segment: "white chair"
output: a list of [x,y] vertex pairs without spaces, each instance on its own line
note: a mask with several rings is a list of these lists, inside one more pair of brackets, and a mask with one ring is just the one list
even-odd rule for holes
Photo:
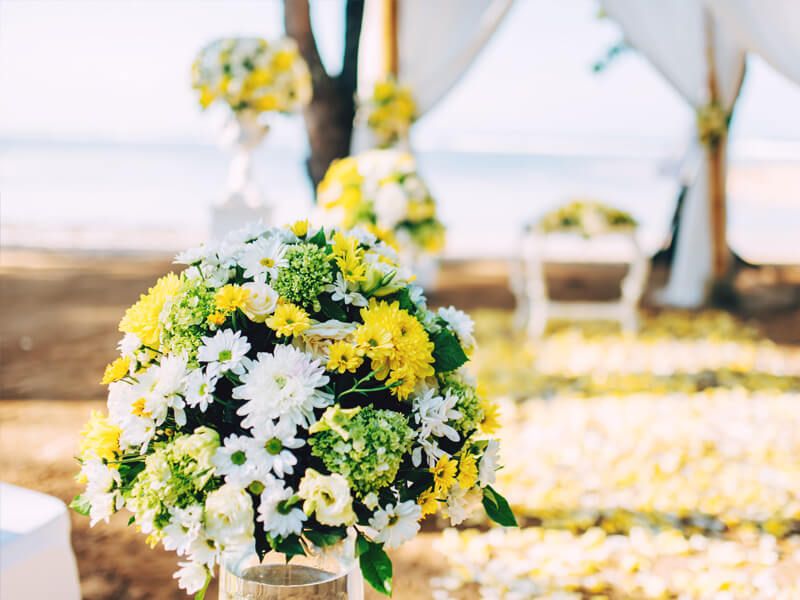
[[81,596],[76,562],[70,543],[70,521],[66,506],[57,498],[5,483],[0,483],[0,599],[5,600],[79,600]]

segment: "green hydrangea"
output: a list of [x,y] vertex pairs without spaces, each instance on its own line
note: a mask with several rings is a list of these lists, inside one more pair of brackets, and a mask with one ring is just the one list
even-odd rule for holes
[[305,308],[312,308],[317,312],[320,308],[317,298],[324,288],[333,281],[333,273],[325,249],[310,243],[291,246],[286,253],[288,265],[280,270],[277,278],[274,284],[274,288],[281,297]]
[[410,450],[414,436],[405,416],[394,411],[366,407],[352,414],[340,414],[328,421],[336,423],[336,428],[319,427],[309,440],[313,455],[321,459],[329,471],[343,475],[348,481],[356,496],[361,497],[380,490],[393,482],[405,454]]
[[455,429],[465,436],[467,436],[477,429],[479,424],[483,421],[484,415],[481,405],[480,399],[474,387],[464,382],[455,375],[450,375],[444,378],[442,392],[449,393],[458,397],[455,409],[461,413],[462,417],[454,423]]
[[207,319],[215,311],[214,296],[214,290],[208,288],[202,279],[185,279],[179,292],[167,310],[166,316],[163,321],[163,328],[161,336],[162,347],[165,352],[180,354],[185,352],[192,361],[201,343],[201,337],[208,334]]

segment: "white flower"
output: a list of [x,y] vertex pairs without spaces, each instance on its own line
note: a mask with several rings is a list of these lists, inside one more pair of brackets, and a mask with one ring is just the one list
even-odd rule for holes
[[405,191],[401,185],[397,183],[388,183],[381,186],[377,191],[374,202],[374,206],[378,224],[381,228],[394,229],[401,222],[406,219],[408,212],[408,199]]
[[298,505],[287,506],[285,502],[294,496],[294,492],[290,487],[283,488],[277,487],[265,491],[261,496],[257,520],[262,523],[265,532],[275,537],[284,537],[294,534],[299,534],[302,530],[303,522],[308,518]]
[[475,347],[474,328],[474,321],[465,313],[451,306],[446,308],[445,307],[439,308],[438,315],[446,321],[450,327],[455,333],[464,349],[468,351]]
[[309,467],[299,485],[298,494],[304,500],[303,509],[307,515],[315,514],[317,521],[322,524],[331,526],[348,525],[355,523],[356,517],[352,507],[352,498],[349,485],[346,479],[340,474],[324,475]]
[[419,521],[421,514],[420,506],[412,499],[395,505],[389,504],[383,509],[377,510],[369,521],[369,525],[377,532],[373,541],[383,544],[388,549],[396,548],[416,535],[420,528]]
[[375,235],[363,226],[356,226],[345,233],[350,236],[355,237],[360,244],[367,246],[374,246],[378,241]]
[[201,412],[205,412],[214,399],[213,394],[219,377],[201,369],[195,369],[189,373],[186,379],[185,389],[185,396],[186,404],[193,408],[198,406]]
[[259,353],[246,372],[241,377],[242,385],[233,389],[233,398],[247,401],[238,409],[237,414],[245,417],[242,421],[242,427],[255,428],[269,420],[279,419],[293,425],[308,427],[315,421],[314,409],[323,408],[332,403],[332,395],[318,389],[330,382],[319,360],[315,360],[292,346],[280,345],[275,348],[273,353]]
[[365,307],[369,304],[367,298],[357,291],[357,285],[346,282],[341,272],[337,272],[335,282],[324,287],[325,291],[330,292],[332,300],[336,302],[344,302],[345,305],[349,305]]
[[242,285],[243,289],[247,290],[248,296],[242,310],[247,316],[251,320],[258,323],[263,323],[275,310],[279,296],[277,292],[268,284],[260,282],[249,282]]
[[447,453],[439,447],[437,442],[434,438],[428,437],[424,437],[417,440],[419,445],[415,446],[412,452],[412,462],[415,467],[419,467],[422,462],[422,457],[423,451],[427,458],[428,466],[433,467],[442,455],[443,456]]
[[177,254],[173,261],[175,264],[198,265],[206,259],[207,253],[207,248],[203,245],[190,248]]
[[289,262],[284,258],[288,247],[276,237],[256,239],[253,243],[246,246],[238,263],[244,268],[244,277],[252,278],[256,281],[266,282],[269,276],[269,281],[273,281],[277,276],[279,268],[286,266]]
[[169,507],[170,519],[168,524],[163,528],[162,533],[164,534],[163,543],[166,550],[174,550],[180,556],[186,554],[189,550],[192,543],[197,537],[202,525],[203,506],[199,504],[192,504],[184,509],[177,507]]
[[183,409],[185,405],[182,395],[184,393],[188,359],[185,355],[167,355],[162,357],[158,366],[151,369],[156,382],[153,389],[154,395],[163,398],[167,406],[173,409],[175,416],[176,422],[180,427],[186,423],[186,418]]
[[371,492],[362,498],[362,502],[368,509],[373,510],[377,508],[379,499],[375,492]]
[[211,538],[207,536],[205,530],[201,529],[196,536],[191,542],[188,549],[188,555],[193,562],[205,564],[209,567],[213,567],[219,559],[219,551],[216,542]]
[[185,590],[187,594],[194,594],[200,591],[204,587],[209,576],[209,572],[204,565],[193,562],[179,562],[180,569],[174,573],[173,578],[179,580],[178,584],[180,588]]
[[120,352],[121,356],[134,359],[138,350],[141,348],[141,339],[136,335],[132,333],[126,333],[125,335],[118,344],[118,348]]
[[90,526],[94,526],[98,522],[102,520],[108,523],[110,517],[115,511],[120,509],[124,502],[122,496],[118,493],[118,488],[121,484],[121,479],[117,470],[109,468],[101,459],[89,459],[83,463],[80,474],[86,478],[87,484],[84,496],[89,503],[90,509]]
[[463,489],[460,485],[456,484],[451,488],[448,496],[446,505],[445,514],[450,517],[451,526],[456,526],[462,522],[476,511],[481,503],[482,493],[479,487],[474,487],[468,490]]
[[120,440],[120,447],[124,450],[131,448],[144,449],[152,438],[155,432],[156,423],[145,407],[146,397],[142,395],[140,386],[120,381],[109,385],[108,405],[109,413],[109,421],[121,429]]
[[480,487],[484,487],[495,482],[496,471],[498,467],[498,460],[499,442],[496,440],[490,440],[479,463],[479,468],[478,479]]
[[296,438],[296,426],[286,421],[280,421],[276,424],[269,419],[255,426],[252,454],[260,476],[266,477],[272,472],[279,477],[294,473],[294,467],[297,463],[297,459],[291,451],[304,445],[306,441]]
[[227,437],[224,441],[224,445],[217,449],[212,460],[217,475],[224,476],[226,483],[245,488],[257,478],[256,462],[252,460],[253,448],[253,438],[246,436],[241,436],[234,434]]
[[206,371],[214,375],[230,371],[240,376],[244,372],[243,359],[251,347],[246,337],[241,336],[241,331],[225,330],[218,330],[213,337],[201,337],[203,344],[198,350],[197,361],[209,363]]
[[247,546],[252,541],[254,528],[253,523],[254,514],[251,500],[248,494],[240,487],[226,483],[216,490],[209,493],[205,502],[205,520],[206,530],[209,536],[214,539],[223,550],[229,547]]
[[447,422],[460,419],[463,415],[455,407],[459,397],[448,392],[444,397],[437,394],[437,390],[429,387],[421,394],[414,397],[413,404],[413,414],[415,422],[419,425],[419,438],[423,439],[432,435],[438,437],[445,437],[454,442],[459,441],[459,433]]
[[242,244],[254,241],[267,232],[269,228],[261,219],[249,222],[245,225],[226,234],[223,240],[223,244]]

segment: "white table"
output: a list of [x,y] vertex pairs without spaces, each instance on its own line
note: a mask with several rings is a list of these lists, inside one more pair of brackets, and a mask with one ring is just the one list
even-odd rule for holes
[[76,562],[70,543],[70,521],[66,506],[57,498],[5,483],[0,483],[0,599],[7,600],[79,600],[81,596]]

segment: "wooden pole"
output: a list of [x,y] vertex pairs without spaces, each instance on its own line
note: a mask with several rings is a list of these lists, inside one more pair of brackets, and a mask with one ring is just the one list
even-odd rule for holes
[[383,0],[383,37],[383,72],[384,76],[397,78],[399,66],[398,51],[398,0]]
[[[705,145],[705,154],[708,166],[709,176],[709,187],[708,194],[711,242],[712,246],[712,262],[713,284],[721,282],[728,276],[729,272],[730,255],[727,242],[726,233],[727,216],[726,211],[726,188],[725,149],[727,145],[727,127],[718,141]],[[721,104],[716,71],[715,54],[715,37],[714,24],[709,12],[706,9],[705,18],[706,56],[708,68],[708,95],[710,104]]]

